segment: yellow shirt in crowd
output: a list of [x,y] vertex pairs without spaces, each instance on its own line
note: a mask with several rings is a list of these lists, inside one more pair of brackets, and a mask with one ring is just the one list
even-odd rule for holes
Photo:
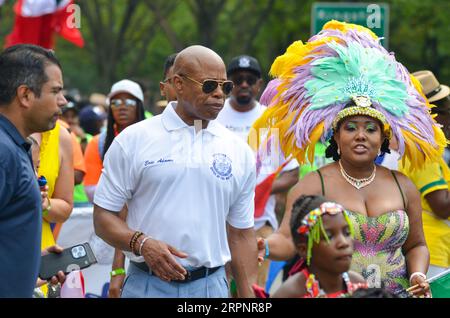
[[429,163],[421,170],[410,171],[410,165],[407,159],[404,166],[399,162],[400,171],[409,177],[417,187],[421,195],[421,200],[423,211],[423,227],[426,240],[430,253],[430,264],[446,268],[450,266],[450,221],[439,218],[434,215],[430,206],[425,198],[426,195],[437,190],[448,190],[450,182],[450,169],[442,158],[439,162]]

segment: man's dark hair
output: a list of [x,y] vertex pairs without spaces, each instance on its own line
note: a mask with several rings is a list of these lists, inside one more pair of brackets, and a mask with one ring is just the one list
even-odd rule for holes
[[169,70],[174,64],[176,57],[178,53],[174,53],[174,54],[169,55],[166,60],[164,64],[164,67],[163,80],[166,80],[167,74]]
[[33,93],[38,97],[40,96],[42,87],[48,80],[45,69],[48,65],[55,64],[61,69],[61,65],[52,50],[48,50],[39,46],[28,44],[19,44],[5,49],[0,55],[0,105],[6,105],[10,103],[16,95],[17,88],[22,85],[28,86]]

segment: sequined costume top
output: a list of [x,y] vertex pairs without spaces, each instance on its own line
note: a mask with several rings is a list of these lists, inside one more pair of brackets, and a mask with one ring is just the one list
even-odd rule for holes
[[[409,287],[409,283],[405,257],[402,253],[402,246],[406,242],[409,231],[409,219],[407,213],[403,210],[397,210],[385,213],[375,217],[366,216],[359,213],[347,210],[349,213],[349,218],[353,226],[355,234],[354,243],[354,251],[352,259],[351,270],[361,274],[367,282],[369,287],[383,287],[390,292],[402,297],[407,297],[407,292],[404,290]],[[403,201],[404,207],[406,207],[405,197],[396,177],[392,171],[393,177],[398,187]],[[317,170],[321,180],[322,190],[322,195],[325,196],[325,190],[322,173]]]
[[401,294],[409,285],[408,277],[405,258],[402,252],[402,247],[407,238],[409,230],[409,220],[406,212],[402,210],[397,210],[374,217],[366,216],[355,212],[349,211],[349,218],[353,225],[355,234],[354,243],[354,250],[351,267],[351,270],[362,274],[370,287],[380,287],[382,281],[385,288],[392,293]]

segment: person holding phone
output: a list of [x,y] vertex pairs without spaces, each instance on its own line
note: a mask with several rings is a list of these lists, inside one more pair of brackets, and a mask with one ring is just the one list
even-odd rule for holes
[[21,44],[6,48],[0,55],[0,150],[0,209],[0,267],[0,297],[28,298],[32,296],[37,280],[41,256],[42,198],[29,151],[31,145],[26,139],[31,133],[48,131],[54,128],[62,107],[67,103],[62,93],[63,83],[61,66],[53,51],[35,45]]

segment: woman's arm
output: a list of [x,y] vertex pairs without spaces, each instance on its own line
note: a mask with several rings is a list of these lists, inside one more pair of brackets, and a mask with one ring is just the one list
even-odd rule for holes
[[[409,276],[414,273],[421,273],[426,274],[429,266],[429,258],[430,258],[424,235],[422,221],[422,210],[420,194],[414,184],[405,176],[400,173],[397,173],[398,178],[403,189],[405,189],[407,200],[407,212],[409,220],[409,231],[407,239],[402,248],[402,251],[405,256],[408,274]],[[426,283],[424,278],[416,275],[411,279],[411,285],[420,284],[424,286],[414,293],[416,295],[421,295],[426,293],[429,289],[429,285]]]
[[320,180],[316,172],[312,172],[307,175],[292,188],[287,197],[286,208],[281,225],[278,230],[267,238],[269,246],[269,254],[268,258],[274,260],[287,260],[295,256],[296,252],[294,244],[291,235],[290,222],[293,203],[302,195],[312,195],[314,194],[319,195],[321,192]]
[[45,218],[48,222],[57,223],[64,223],[69,217],[73,208],[74,177],[72,140],[69,132],[63,127],[60,128],[59,143],[60,164],[58,177],[55,184],[55,188],[52,197],[50,198],[51,208],[48,214]]

